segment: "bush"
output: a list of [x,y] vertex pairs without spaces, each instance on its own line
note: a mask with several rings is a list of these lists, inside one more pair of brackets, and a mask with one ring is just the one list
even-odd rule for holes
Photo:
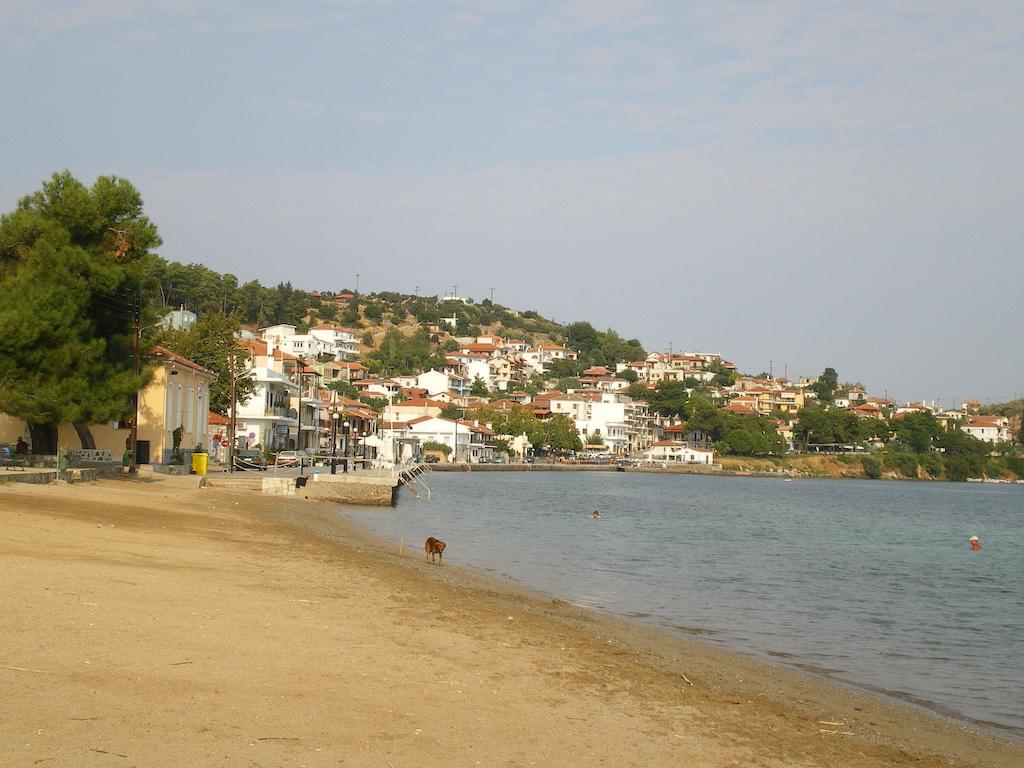
[[942,455],[934,452],[930,452],[920,456],[920,462],[921,466],[932,479],[940,477],[944,470],[945,466]]
[[955,456],[947,456],[945,460],[946,470],[948,479],[954,481],[964,481],[971,475],[969,463],[961,457]]
[[424,452],[438,452],[442,453],[447,457],[451,452],[451,447],[442,443],[434,441],[426,441],[421,446]]
[[901,454],[898,459],[897,468],[900,474],[907,478],[918,478],[919,463],[916,455],[907,453],[909,454]]
[[1016,475],[1017,479],[1024,479],[1024,457],[1012,456],[1004,458],[1004,462],[1007,468]]
[[869,478],[874,479],[879,479],[881,476],[881,463],[878,458],[871,456],[862,456],[860,458],[865,475]]

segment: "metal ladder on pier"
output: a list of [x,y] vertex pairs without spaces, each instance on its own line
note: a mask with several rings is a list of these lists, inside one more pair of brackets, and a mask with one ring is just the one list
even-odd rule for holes
[[399,482],[403,485],[419,500],[423,498],[416,489],[417,486],[422,486],[428,500],[431,498],[431,491],[423,476],[433,471],[426,464],[412,464],[408,469],[400,471],[398,476]]

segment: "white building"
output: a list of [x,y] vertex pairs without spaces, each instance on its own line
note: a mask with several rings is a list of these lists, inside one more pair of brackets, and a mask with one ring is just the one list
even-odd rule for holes
[[312,359],[327,356],[339,361],[352,359],[359,354],[354,334],[350,331],[328,325],[321,325],[311,328],[308,333],[300,334],[296,332],[296,326],[288,324],[280,324],[262,329],[262,339],[294,356]]
[[417,387],[427,390],[428,395],[433,397],[443,393],[450,393],[460,396],[467,394],[470,386],[467,377],[450,371],[439,371],[432,369],[417,376]]
[[298,395],[298,385],[286,375],[266,366],[251,367],[249,375],[255,381],[255,392],[244,402],[240,402],[236,409],[236,435],[239,447],[252,447],[257,445],[274,450],[289,448],[289,435],[296,430],[298,422],[296,410],[291,407],[291,398]]
[[197,315],[193,312],[186,310],[183,306],[178,309],[167,313],[160,322],[160,325],[167,329],[180,330],[189,329],[197,320]]
[[668,441],[659,441],[644,453],[643,461],[647,463],[713,465],[713,451],[691,448],[683,443]]
[[994,444],[1008,442],[1012,439],[1010,432],[1009,422],[1008,418],[995,416],[990,417],[976,416],[971,416],[962,428],[964,432],[980,440]]
[[551,398],[549,408],[553,414],[564,414],[573,420],[581,440],[586,444],[589,436],[600,436],[610,453],[622,455],[639,452],[648,447],[654,438],[646,404],[634,401],[626,395],[606,392],[577,392],[565,395],[559,394]]

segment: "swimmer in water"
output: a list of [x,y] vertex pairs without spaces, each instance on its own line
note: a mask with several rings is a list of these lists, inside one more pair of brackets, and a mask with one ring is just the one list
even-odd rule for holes
[[969,540],[970,545],[972,551],[978,551],[982,549],[982,547],[978,536],[972,536]]
[[599,512],[595,510],[592,514],[591,517],[593,519],[602,519],[602,517]]

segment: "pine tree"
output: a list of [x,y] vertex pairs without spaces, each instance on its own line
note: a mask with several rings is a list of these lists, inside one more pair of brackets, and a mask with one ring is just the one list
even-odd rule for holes
[[55,453],[57,427],[63,423],[96,424],[125,416],[133,393],[144,383],[145,375],[134,374],[132,348],[133,326],[147,296],[143,278],[154,262],[149,250],[161,244],[156,228],[142,212],[142,198],[129,182],[115,177],[100,177],[90,189],[66,172],[53,175],[38,191],[22,199],[15,211],[0,217],[0,375],[0,411],[27,421],[35,452]]

